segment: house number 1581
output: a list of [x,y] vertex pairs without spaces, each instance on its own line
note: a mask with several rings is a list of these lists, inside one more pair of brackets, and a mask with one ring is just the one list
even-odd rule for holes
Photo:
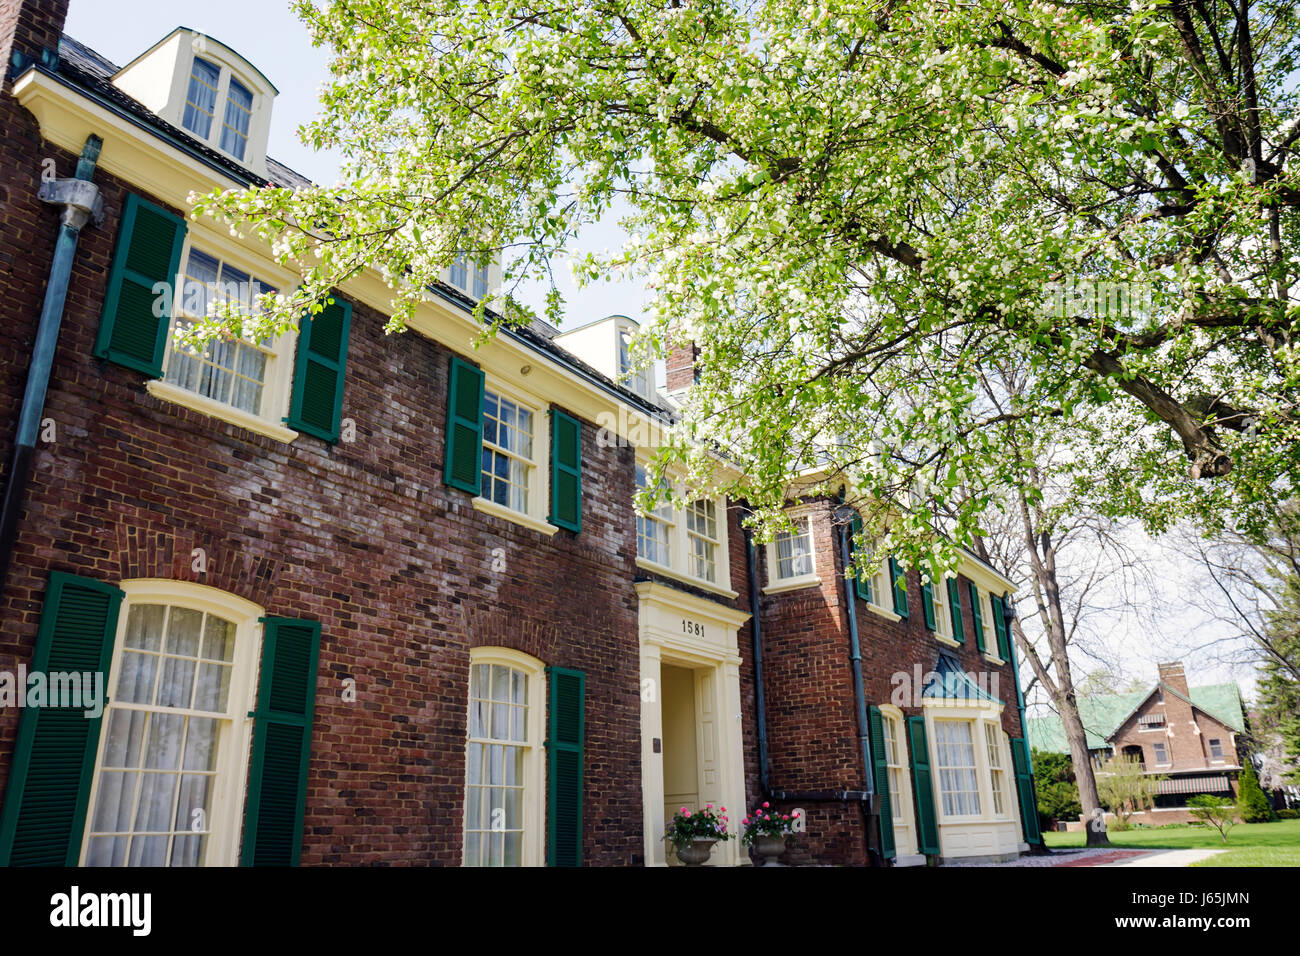
[[701,623],[693,622],[683,619],[682,624],[683,633],[704,637],[704,627]]

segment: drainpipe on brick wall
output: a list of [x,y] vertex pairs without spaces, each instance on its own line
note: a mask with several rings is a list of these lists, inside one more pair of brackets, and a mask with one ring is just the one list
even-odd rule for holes
[[766,716],[762,663],[762,634],[756,558],[752,530],[745,527],[744,534],[746,547],[747,567],[751,604],[751,618],[756,696],[756,714],[759,754],[759,779],[762,796],[769,799],[771,795],[768,773],[768,750]]
[[[844,591],[847,612],[850,643],[850,662],[853,676],[856,714],[865,785],[863,791],[868,797],[861,802],[869,854],[874,865],[883,864],[879,848],[878,808],[874,795],[874,768],[870,748],[870,727],[868,722],[856,609],[854,583],[842,572],[840,578]],[[848,568],[850,561],[848,514],[837,512],[836,517],[844,519],[837,529],[842,571]]]
[[871,792],[836,789],[796,791],[772,788],[768,771],[768,745],[765,698],[762,674],[762,643],[760,593],[758,585],[757,559],[751,529],[744,529],[746,545],[747,568],[751,599],[751,624],[754,646],[756,701],[756,718],[759,743],[759,774],[762,796],[766,799],[789,802],[801,801],[822,802],[871,802]]
[[100,136],[91,134],[86,141],[73,178],[43,181],[37,194],[41,201],[62,206],[61,223],[31,358],[25,392],[18,419],[18,429],[3,502],[0,506],[0,594],[4,589],[15,543],[17,528],[57,346],[68,286],[81,228],[93,219],[97,226],[103,223],[103,204],[98,188],[92,181],[102,144]]

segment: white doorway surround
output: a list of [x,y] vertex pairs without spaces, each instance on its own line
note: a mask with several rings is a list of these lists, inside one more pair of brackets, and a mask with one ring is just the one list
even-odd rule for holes
[[673,852],[664,838],[670,802],[694,796],[694,809],[712,802],[715,808],[726,807],[733,839],[716,844],[708,865],[740,865],[748,860],[739,846],[739,821],[745,814],[745,800],[738,634],[750,615],[652,580],[636,584],[639,606],[644,857],[648,866],[668,866]]

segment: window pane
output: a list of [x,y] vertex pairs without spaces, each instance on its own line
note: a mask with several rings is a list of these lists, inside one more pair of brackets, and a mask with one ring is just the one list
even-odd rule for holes
[[232,78],[230,82],[220,144],[222,149],[241,160],[244,158],[250,124],[252,104],[252,94],[237,81]]
[[183,117],[183,126],[203,139],[209,138],[214,113],[220,72],[214,64],[196,57],[193,62]]

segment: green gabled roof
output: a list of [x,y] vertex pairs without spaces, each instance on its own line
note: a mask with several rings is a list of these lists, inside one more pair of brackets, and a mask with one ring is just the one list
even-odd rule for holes
[[[1089,750],[1106,749],[1107,740],[1155,689],[1154,683],[1148,689],[1122,694],[1101,695],[1079,698],[1078,704]],[[1235,684],[1228,683],[1190,688],[1190,698],[1193,705],[1238,732],[1243,732],[1245,726],[1239,691]],[[1060,716],[1027,718],[1027,738],[1032,748],[1067,754],[1069,750]]]
[[1239,689],[1234,682],[1193,688],[1189,691],[1192,703],[1197,707],[1239,733],[1245,732],[1245,719]]

